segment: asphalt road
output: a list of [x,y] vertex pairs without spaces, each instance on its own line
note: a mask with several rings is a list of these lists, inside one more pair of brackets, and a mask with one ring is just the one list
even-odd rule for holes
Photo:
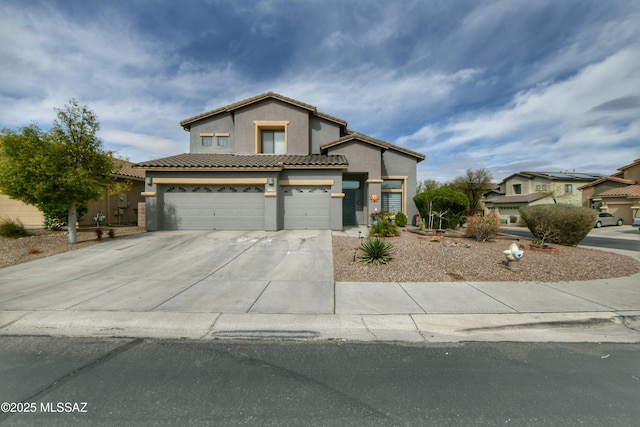
[[422,345],[288,342],[172,341],[30,337],[1,337],[0,342],[0,402],[15,402],[2,408],[15,412],[0,413],[1,425],[307,425],[461,425],[636,425],[640,415],[640,344],[578,344],[472,343],[453,345]]
[[[605,227],[602,229],[596,229],[591,232],[580,242],[579,246],[584,246],[605,248],[630,251],[640,252],[640,234],[637,230],[627,226],[624,230],[624,238],[619,238],[621,235],[618,227]],[[516,236],[532,239],[534,238],[530,231],[526,228],[511,228],[502,231]]]

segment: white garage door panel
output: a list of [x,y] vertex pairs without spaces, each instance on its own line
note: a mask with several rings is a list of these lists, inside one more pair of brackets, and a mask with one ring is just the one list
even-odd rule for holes
[[170,187],[164,192],[163,229],[235,229],[239,230],[250,229],[264,229],[264,194],[259,187],[228,187],[212,187],[176,186]]
[[330,191],[329,187],[285,187],[284,192],[284,213],[284,229],[330,229]]

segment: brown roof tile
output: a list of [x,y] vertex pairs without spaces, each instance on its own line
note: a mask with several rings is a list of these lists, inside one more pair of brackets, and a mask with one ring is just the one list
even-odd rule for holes
[[136,168],[151,169],[278,169],[302,167],[315,167],[319,168],[330,167],[337,167],[341,168],[349,166],[345,156],[335,155],[330,156],[317,154],[313,155],[271,155],[257,154],[249,155],[227,154],[191,154],[187,153],[169,157],[142,162],[135,165]]
[[615,177],[617,176],[608,176],[596,180],[589,183],[585,185],[578,187],[579,190],[585,189],[591,187],[596,186],[604,182],[610,181],[619,183],[628,184],[632,184],[635,182],[634,181],[626,179]]
[[128,178],[134,178],[142,180],[145,178],[145,171],[140,169],[135,169],[134,164],[128,161],[116,159],[115,163],[116,162],[121,169],[114,172],[116,176]]
[[640,197],[640,184],[634,184],[636,185],[631,185],[623,187],[616,188],[610,189],[597,195],[600,197]]

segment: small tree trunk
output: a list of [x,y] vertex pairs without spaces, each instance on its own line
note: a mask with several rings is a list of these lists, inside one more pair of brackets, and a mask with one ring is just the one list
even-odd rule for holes
[[76,225],[77,219],[76,210],[76,206],[75,202],[72,202],[68,210],[68,243],[73,244],[77,243],[77,232]]

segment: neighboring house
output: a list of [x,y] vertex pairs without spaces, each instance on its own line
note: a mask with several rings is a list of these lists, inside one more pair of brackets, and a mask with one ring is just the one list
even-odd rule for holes
[[535,172],[527,171],[514,174],[506,178],[499,184],[499,188],[484,194],[485,213],[497,213],[504,222],[519,222],[519,209],[526,206],[543,204],[560,203],[582,206],[582,198],[578,187],[587,182],[591,182],[602,177],[602,175],[576,172]]
[[95,225],[93,219],[98,212],[102,212],[105,217],[105,221],[102,225],[136,225],[138,220],[138,204],[144,202],[144,198],[141,194],[144,190],[144,180],[145,176],[144,171],[138,169],[134,169],[132,163],[127,161],[118,160],[121,164],[121,168],[119,172],[113,175],[117,181],[128,181],[131,187],[125,193],[109,195],[106,189],[104,197],[97,201],[92,201],[88,203],[88,211],[80,220],[80,225]]
[[[122,168],[114,177],[118,180],[131,181],[131,188],[126,193],[108,196],[105,188],[105,197],[97,201],[88,202],[88,212],[78,221],[82,225],[95,225],[93,218],[101,210],[106,220],[101,224],[117,225],[136,224],[138,203],[144,201],[141,193],[144,189],[144,171],[132,168],[132,163],[119,160],[122,164]],[[26,204],[18,200],[12,199],[5,195],[0,194],[0,220],[4,219],[19,220],[27,228],[40,228],[44,226],[44,215],[35,206]]]
[[27,228],[42,228],[44,225],[44,218],[41,211],[32,205],[26,204],[18,200],[12,199],[8,196],[0,193],[0,221],[6,220],[19,221]]
[[640,217],[640,157],[630,164],[620,167],[615,174],[601,178],[579,188],[582,192],[582,200],[583,206],[589,207],[621,217],[625,224],[632,224],[634,218]]
[[180,124],[189,133],[190,153],[140,163],[135,166],[146,170],[146,230],[177,229],[252,229],[268,230],[291,229],[341,229],[345,226],[368,224],[371,213],[383,210],[401,211],[409,216],[415,212],[413,200],[416,187],[417,163],[425,159],[424,155],[347,129],[347,121],[318,112],[316,107],[270,92],[183,120]]

